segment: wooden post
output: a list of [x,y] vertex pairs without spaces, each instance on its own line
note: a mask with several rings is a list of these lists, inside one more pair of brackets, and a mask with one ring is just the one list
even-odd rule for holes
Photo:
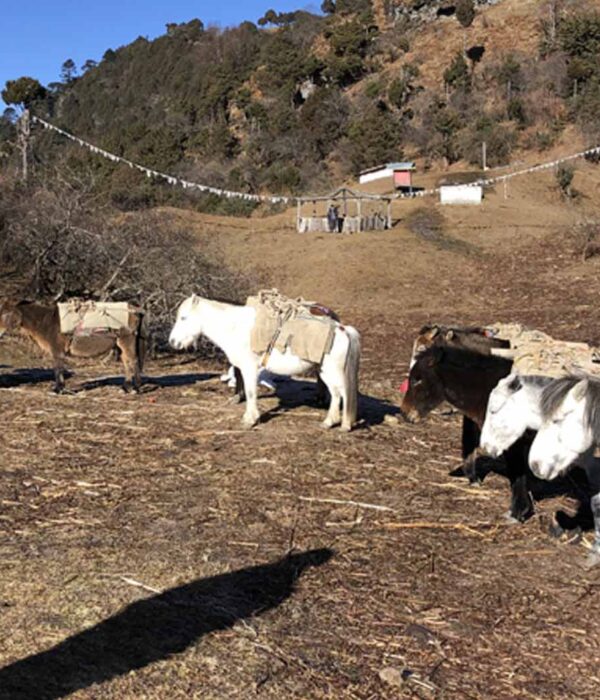
[[357,206],[358,226],[358,232],[362,231],[362,217],[361,202],[360,198],[358,199],[357,200]]
[[25,183],[28,178],[28,156],[30,137],[30,114],[28,109],[25,109],[18,122],[17,144],[18,148],[21,152],[21,160],[22,164],[21,173],[21,178]]
[[392,228],[391,209],[391,200],[388,200],[387,205],[387,228],[390,229]]
[[300,232],[301,207],[300,200],[300,199],[298,199],[297,202],[297,232]]
[[482,142],[482,161],[483,171],[485,172],[487,169],[487,146],[486,142]]

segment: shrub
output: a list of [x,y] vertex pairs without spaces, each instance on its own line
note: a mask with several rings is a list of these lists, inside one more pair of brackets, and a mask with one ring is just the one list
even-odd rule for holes
[[519,97],[512,97],[509,101],[507,107],[507,114],[508,118],[518,123],[521,128],[525,127],[527,125],[528,121],[524,103]]
[[444,82],[451,87],[455,89],[462,89],[466,90],[470,87],[471,79],[468,65],[463,54],[460,50],[455,56],[453,61],[443,74]]
[[249,279],[232,272],[216,257],[209,257],[199,250],[193,234],[152,212],[116,218],[114,210],[99,207],[89,187],[82,189],[65,179],[55,178],[52,184],[40,184],[28,190],[4,185],[0,194],[0,264],[3,270],[17,272],[21,283],[17,293],[39,299],[58,299],[72,296],[137,302],[144,307],[155,347],[165,345],[175,310],[181,300],[192,292],[237,300],[243,300],[249,291]]
[[492,166],[502,165],[508,162],[516,140],[515,134],[512,130],[500,125],[487,115],[479,117],[472,126],[461,135],[461,150],[463,157],[473,164],[481,164],[482,143],[486,142],[486,149],[487,165]]
[[574,169],[571,165],[565,164],[560,164],[556,172],[556,181],[563,195],[570,198],[572,195],[572,191],[571,187],[574,176]]
[[473,0],[458,0],[456,7],[456,16],[458,20],[463,27],[467,27],[471,25],[475,17],[475,9]]
[[584,261],[592,257],[600,254],[600,222],[592,219],[580,222],[569,232],[573,238],[577,256],[580,254]]

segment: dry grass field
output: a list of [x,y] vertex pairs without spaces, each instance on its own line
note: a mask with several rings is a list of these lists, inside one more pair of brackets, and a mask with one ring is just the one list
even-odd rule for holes
[[405,225],[409,211],[423,202],[398,203],[394,231],[351,236],[295,235],[292,211],[271,219],[229,220],[172,211],[162,213],[195,229],[200,246],[216,246],[232,264],[258,272],[266,285],[327,303],[363,332],[361,422],[349,436],[318,427],[324,411],[313,406],[310,381],[284,381],[260,399],[265,420],[253,431],[240,430],[241,411],[218,378],[222,365],[201,363],[188,355],[163,356],[147,364],[147,389],[138,397],[120,392],[117,365],[94,363],[72,365],[74,395],[54,396],[44,361],[21,343],[0,342],[2,429],[0,433],[0,699],[13,700],[63,698],[128,700],[190,698],[545,698],[596,698],[600,695],[599,570],[586,570],[584,544],[552,539],[547,529],[558,508],[572,513],[585,490],[576,474],[559,484],[536,484],[537,514],[523,526],[506,521],[510,490],[498,462],[479,489],[448,473],[459,464],[460,418],[442,409],[418,426],[405,424],[398,414],[398,386],[405,373],[414,333],[427,321],[466,323],[517,320],[562,337],[600,342],[597,318],[600,260],[582,261],[570,232],[575,222],[594,215],[598,171],[583,164],[576,174],[577,201],[562,202],[550,173],[514,183],[506,200],[500,187],[480,207],[443,210],[446,234],[468,245],[457,249],[417,238]]

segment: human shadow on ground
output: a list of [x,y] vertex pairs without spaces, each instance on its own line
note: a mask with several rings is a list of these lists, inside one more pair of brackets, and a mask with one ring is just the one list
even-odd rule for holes
[[230,628],[238,621],[277,607],[294,593],[296,581],[306,568],[324,565],[335,554],[332,550],[324,548],[289,555],[272,563],[242,569],[229,573],[196,580],[131,604],[115,615],[43,652],[25,658],[0,669],[0,699],[5,700],[53,700],[128,673],[185,650],[206,634]]
[[[29,368],[20,368],[8,373],[0,374],[0,389],[5,388],[13,388],[25,385],[31,385],[41,383],[54,381],[54,371],[49,369]],[[72,372],[65,372],[65,378],[72,376]]]

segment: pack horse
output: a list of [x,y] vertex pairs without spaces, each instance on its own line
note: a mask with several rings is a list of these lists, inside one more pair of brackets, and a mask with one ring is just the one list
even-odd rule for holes
[[146,337],[143,313],[140,309],[127,303],[84,302],[76,299],[66,303],[49,306],[27,301],[4,300],[0,305],[0,334],[6,331],[17,332],[28,337],[35,342],[44,353],[52,357],[55,377],[55,393],[62,393],[65,388],[65,360],[67,356],[86,358],[99,356],[117,350],[124,366],[125,374],[123,389],[127,392],[133,389],[139,392],[146,347]]
[[[257,424],[260,416],[257,404],[257,386],[260,367],[279,375],[302,376],[316,371],[330,392],[331,400],[323,426],[329,428],[341,424],[341,430],[350,431],[357,418],[358,392],[358,376],[360,357],[360,334],[353,327],[344,325],[319,312],[319,307],[309,303],[301,304],[289,300],[281,305],[282,314],[273,326],[264,326],[261,321],[264,314],[264,304],[251,302],[243,306],[214,301],[193,294],[181,303],[170,336],[170,344],[176,349],[186,349],[193,345],[202,334],[223,351],[232,365],[241,371],[246,393],[246,407],[242,423],[249,428]],[[330,339],[320,353],[314,354],[310,351],[316,324],[320,324],[317,330],[322,332],[324,325]],[[276,314],[270,314],[271,318],[276,318]]]

